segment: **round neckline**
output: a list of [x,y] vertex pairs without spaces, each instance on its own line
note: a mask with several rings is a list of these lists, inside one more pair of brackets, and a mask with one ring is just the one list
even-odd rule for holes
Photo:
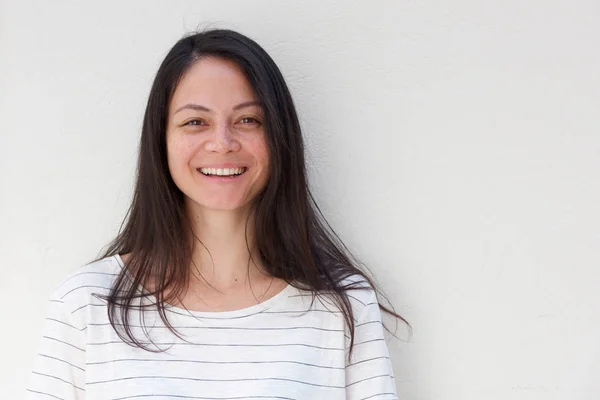
[[[170,304],[165,304],[165,310],[175,314],[203,318],[221,319],[236,318],[253,315],[271,308],[281,301],[288,298],[295,289],[289,282],[284,288],[273,296],[263,302],[239,309],[224,311],[206,311],[192,310]],[[115,254],[113,257],[116,261],[119,267],[128,273],[120,254]]]

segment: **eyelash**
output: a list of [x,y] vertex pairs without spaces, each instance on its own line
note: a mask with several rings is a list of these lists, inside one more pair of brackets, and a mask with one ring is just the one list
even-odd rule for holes
[[255,118],[251,117],[244,117],[239,121],[244,120],[249,120],[253,121],[249,123],[252,123],[261,124],[261,122]]
[[[193,119],[184,124],[184,126],[201,126],[206,124],[204,120],[198,119]],[[256,124],[261,125],[261,123],[258,119],[251,117],[244,117],[240,119],[240,121],[245,120],[250,120],[250,122],[246,122],[246,124],[248,123],[252,123]],[[194,122],[198,122],[198,124],[194,124]]]
[[[204,122],[204,121],[197,119],[193,119],[184,124],[184,126],[188,126],[186,125],[193,126],[200,126],[199,122]],[[194,122],[198,122],[198,124],[194,124]]]

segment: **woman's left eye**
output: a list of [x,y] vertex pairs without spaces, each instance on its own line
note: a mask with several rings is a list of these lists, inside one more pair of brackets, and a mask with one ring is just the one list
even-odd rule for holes
[[251,123],[260,124],[260,120],[259,122],[257,119],[250,117],[245,117],[241,119],[240,118],[240,122],[246,124]]

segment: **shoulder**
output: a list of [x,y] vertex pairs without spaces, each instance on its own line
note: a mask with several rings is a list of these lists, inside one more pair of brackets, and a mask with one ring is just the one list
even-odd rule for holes
[[308,297],[317,296],[321,301],[317,304],[322,304],[324,308],[329,310],[333,307],[338,313],[342,313],[343,306],[340,302],[343,298],[347,299],[350,305],[354,322],[358,323],[369,311],[377,313],[379,309],[377,296],[375,288],[371,284],[363,275],[355,273],[346,276],[338,280],[336,284],[335,293],[328,291],[318,292],[316,293],[309,290],[304,290],[300,296]]
[[63,303],[69,308],[77,307],[90,302],[92,297],[96,294],[100,294],[104,295],[109,293],[113,283],[122,269],[116,256],[110,256],[77,268],[63,279],[62,282],[53,289],[50,294],[50,300]]
[[350,302],[357,317],[363,313],[367,307],[378,304],[377,296],[375,289],[364,276],[358,274],[354,274],[345,278],[340,281],[340,287],[344,292]]

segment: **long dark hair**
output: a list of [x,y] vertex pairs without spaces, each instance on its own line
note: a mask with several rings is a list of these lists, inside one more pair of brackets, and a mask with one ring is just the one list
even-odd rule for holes
[[[270,173],[268,183],[255,200],[254,229],[255,246],[262,261],[271,275],[313,293],[313,297],[330,294],[343,314],[351,335],[350,353],[354,343],[354,318],[347,291],[368,288],[352,277],[361,276],[372,289],[376,286],[324,218],[308,187],[303,139],[293,100],[281,73],[272,58],[256,42],[241,34],[230,30],[211,30],[185,36],[172,47],[159,68],[150,92],[142,127],[136,182],[132,202],[117,236],[96,261],[116,254],[131,253],[126,266],[118,275],[106,299],[110,323],[124,342],[150,350],[131,330],[130,311],[140,305],[138,301],[141,297],[153,299],[151,306],[156,308],[167,327],[177,334],[166,315],[165,306],[185,292],[189,283],[193,249],[197,240],[184,208],[184,196],[173,181],[168,168],[165,139],[168,107],[176,87],[187,70],[203,56],[220,57],[237,63],[243,71],[264,110],[264,126],[269,152]],[[407,323],[399,314],[380,303],[383,311]],[[152,289],[141,294],[139,288],[146,288],[152,278]]]

